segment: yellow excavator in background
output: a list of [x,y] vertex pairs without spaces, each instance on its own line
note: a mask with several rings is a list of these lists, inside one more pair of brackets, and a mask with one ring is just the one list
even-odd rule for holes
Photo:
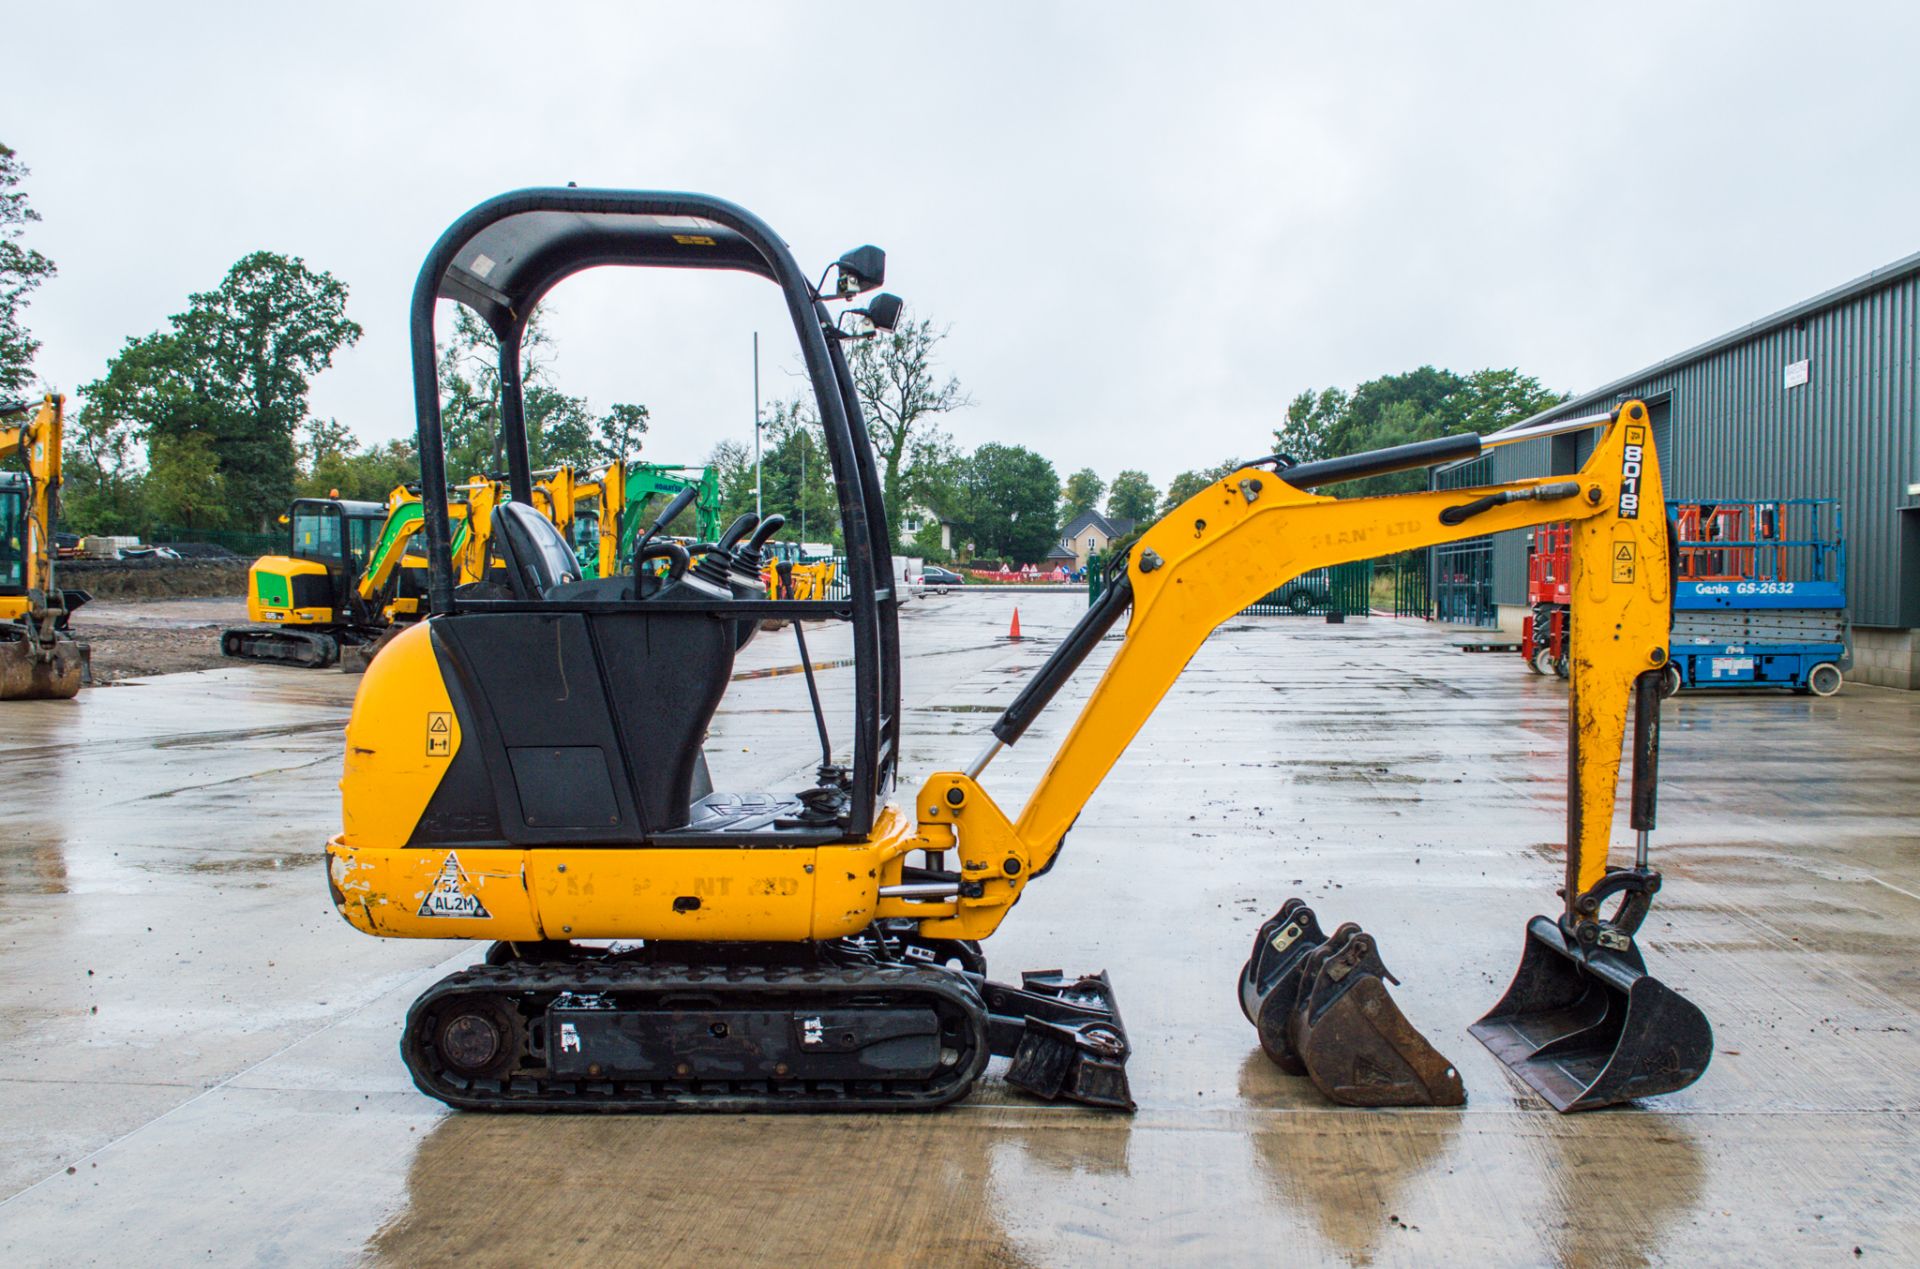
[[88,649],[65,631],[70,614],[91,597],[83,590],[62,590],[56,585],[54,535],[58,514],[64,417],[64,396],[49,394],[39,401],[0,401],[0,699],[73,698],[82,686]]
[[[319,668],[337,663],[352,673],[364,669],[392,627],[415,620],[420,612],[420,588],[413,582],[424,575],[426,562],[415,548],[423,517],[419,494],[408,486],[392,489],[385,503],[327,498],[297,498],[282,521],[289,526],[289,553],[259,558],[250,568],[247,593],[249,626],[227,629],[221,636],[222,651],[229,656]],[[452,546],[462,584],[483,582],[488,572],[492,510],[504,493],[500,482],[476,476],[458,487],[448,510],[456,529]]]
[[[1683,1089],[1704,1072],[1713,1041],[1701,1011],[1647,973],[1634,937],[1661,882],[1647,857],[1673,586],[1668,525],[1646,409],[1637,400],[1601,416],[1297,464],[1273,455],[1218,479],[1150,526],[1112,568],[1107,589],[1007,707],[971,763],[927,775],[897,800],[902,726],[898,605],[879,475],[841,344],[893,326],[902,305],[886,293],[838,313],[827,307],[878,287],[885,254],[863,246],[835,262],[836,285],[820,294],[772,229],[736,205],[701,196],[563,188],[519,191],[481,204],[446,231],[420,272],[412,315],[430,610],[370,667],[346,730],[342,831],[327,846],[331,900],[354,928],[382,937],[490,939],[485,962],[435,983],[410,1008],[400,1050],[419,1089],[457,1108],[530,1111],[869,1110],[938,1106],[966,1096],[994,1055],[1011,1059],[1005,1079],[1034,1096],[1130,1109],[1129,1042],[1106,974],[1026,973],[1018,984],[989,980],[981,944],[1050,869],[1087,802],[1211,632],[1288,579],[1336,563],[1552,522],[1571,522],[1576,647],[1568,702],[1569,796],[1562,911],[1532,920],[1514,985],[1472,1031],[1526,1084],[1563,1111]],[[685,492],[640,537],[631,575],[576,580],[567,541],[525,503],[531,480],[517,402],[502,412],[512,497],[493,513],[509,593],[493,598],[458,594],[447,517],[433,332],[438,300],[467,303],[511,350],[539,298],[574,271],[606,265],[742,269],[783,290],[833,462],[849,586],[839,599],[765,599],[759,569],[784,517],[744,515],[703,552],[654,539],[693,496]],[[1239,979],[1239,998],[1268,1054],[1346,1105],[1451,1105],[1465,1099],[1458,1073],[1398,1010],[1374,939],[1350,924],[1330,934],[1297,898],[1264,925]],[[769,619],[848,621],[854,650],[851,748],[837,751],[801,644],[821,753],[814,784],[789,792],[703,790],[702,738],[733,676],[734,655]],[[1342,482],[1474,457],[1493,447],[1579,428],[1604,431],[1578,473],[1470,489],[1339,500],[1313,492]],[[1002,808],[983,778],[1123,617],[1122,638],[1024,806]],[[1636,851],[1630,868],[1610,862],[1615,792],[1630,717]]]

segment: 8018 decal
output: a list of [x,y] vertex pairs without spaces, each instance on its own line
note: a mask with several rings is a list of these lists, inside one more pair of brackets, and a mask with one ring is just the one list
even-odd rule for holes
[[1630,426],[1625,430],[1620,489],[1617,512],[1620,519],[1637,519],[1640,503],[1640,489],[1642,476],[1646,430],[1643,426]]

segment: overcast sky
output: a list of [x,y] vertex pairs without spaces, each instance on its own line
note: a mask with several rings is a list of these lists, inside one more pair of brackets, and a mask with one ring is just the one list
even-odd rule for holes
[[[994,440],[1031,445],[1061,469],[1143,467],[1162,485],[1178,470],[1263,453],[1289,397],[1427,363],[1460,370],[1515,365],[1560,389],[1588,388],[1920,249],[1915,63],[1920,7],[1788,4],[1513,6],[1284,5],[408,4],[12,5],[4,24],[13,83],[0,133],[32,169],[33,238],[61,270],[27,310],[45,380],[69,391],[96,375],[125,337],[150,332],[251,249],[290,252],[345,279],[364,338],[316,382],[312,406],[372,440],[411,431],[405,317],[414,272],[439,231],[474,202],[515,186],[560,184],[701,190],[742,202],[784,234],[809,271],[863,241],[889,250],[889,288],[951,331],[942,356],[976,401],[945,424],[963,446]],[[559,385],[593,402],[644,401],[655,413],[650,455],[684,462],[751,430],[751,333],[763,332],[763,396],[793,391],[793,341],[770,286],[753,279],[622,274],[575,279],[553,295]]]

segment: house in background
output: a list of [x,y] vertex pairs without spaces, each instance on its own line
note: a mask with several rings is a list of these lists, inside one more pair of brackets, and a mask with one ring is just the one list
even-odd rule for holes
[[942,550],[950,554],[955,550],[954,535],[956,521],[940,516],[915,502],[901,508],[898,538],[898,548],[904,549],[912,546],[917,536],[927,524],[937,521],[940,527],[939,543]]
[[1074,518],[1064,530],[1059,548],[1048,556],[1048,564],[1063,563],[1075,571],[1086,568],[1090,554],[1105,552],[1114,540],[1125,537],[1134,530],[1136,522],[1130,519],[1108,517],[1095,510],[1089,510]]

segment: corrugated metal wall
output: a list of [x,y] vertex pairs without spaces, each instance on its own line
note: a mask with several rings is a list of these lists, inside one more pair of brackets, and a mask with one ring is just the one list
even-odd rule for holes
[[[1836,497],[1842,500],[1848,544],[1848,590],[1852,620],[1860,625],[1910,625],[1920,614],[1920,595],[1902,596],[1902,510],[1920,503],[1905,490],[1920,478],[1920,424],[1916,410],[1916,346],[1920,341],[1920,275],[1911,274],[1817,310],[1606,393],[1577,398],[1553,413],[1569,415],[1606,407],[1619,395],[1640,396],[1652,402],[1668,498],[1685,501],[1727,498]],[[1548,473],[1553,465],[1552,439],[1510,446],[1435,478],[1445,488]],[[1525,544],[1517,534],[1495,539],[1494,598],[1501,604],[1525,604]],[[1805,386],[1784,388],[1785,367],[1807,359],[1811,378]],[[1661,429],[1662,397],[1670,425]]]

